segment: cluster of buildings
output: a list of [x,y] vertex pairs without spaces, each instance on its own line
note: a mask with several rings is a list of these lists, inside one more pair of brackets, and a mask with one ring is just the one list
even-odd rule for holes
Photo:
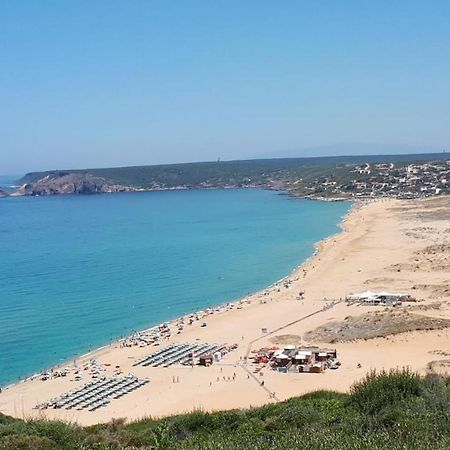
[[320,373],[328,369],[336,369],[341,365],[337,360],[337,353],[336,349],[323,349],[316,347],[299,347],[289,344],[280,349],[276,348],[263,348],[256,351],[253,357],[254,362],[258,364],[269,364],[272,369],[285,373],[291,372],[300,373]]
[[311,180],[301,179],[294,181],[290,180],[285,183],[285,188],[294,195],[318,198],[331,199],[366,198],[390,197],[403,198],[413,198],[433,196],[441,194],[450,193],[450,159],[433,161],[409,163],[380,163],[346,164],[338,165],[328,172]]
[[438,195],[444,193],[450,193],[450,160],[434,161],[417,163],[413,163],[406,165],[402,165],[390,163],[366,164],[359,166],[355,166],[351,173],[354,177],[348,182],[352,194],[357,197],[371,197],[384,196],[406,198],[411,198]]

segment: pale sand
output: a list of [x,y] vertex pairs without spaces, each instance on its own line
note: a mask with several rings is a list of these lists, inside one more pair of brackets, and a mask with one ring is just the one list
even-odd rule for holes
[[[436,255],[415,255],[417,251],[434,244],[450,243],[449,197],[436,200],[381,200],[356,207],[345,219],[342,232],[320,243],[318,254],[289,277],[293,282],[289,288],[272,288],[268,296],[259,293],[249,296],[250,304],[242,309],[222,312],[208,317],[208,327],[200,328],[201,321],[185,327],[184,333],[171,337],[170,342],[185,342],[196,341],[239,344],[239,348],[211,367],[175,367],[169,368],[131,367],[134,359],[151,353],[156,347],[121,348],[116,344],[96,352],[95,357],[103,363],[120,364],[125,373],[130,372],[140,377],[150,377],[150,383],[94,412],[74,410],[47,410],[43,413],[32,409],[36,403],[45,401],[79,385],[66,377],[47,381],[33,380],[18,384],[0,393],[0,412],[19,417],[45,416],[90,424],[107,421],[114,417],[137,419],[146,416],[161,416],[191,411],[195,409],[214,410],[255,406],[284,399],[318,389],[346,390],[369,370],[408,366],[425,374],[428,361],[447,358],[433,353],[437,350],[450,353],[450,330],[410,332],[391,337],[323,346],[336,348],[342,366],[337,370],[328,370],[322,374],[283,374],[268,370],[263,370],[263,376],[247,377],[247,370],[240,364],[252,340],[260,339],[249,347],[256,349],[266,345],[272,346],[270,339],[279,335],[300,335],[332,320],[338,320],[383,308],[355,305],[349,306],[344,302],[267,336],[261,334],[261,328],[266,327],[269,332],[322,309],[327,302],[322,299],[339,299],[354,291],[377,290],[404,291],[424,300],[421,305],[440,301],[441,306],[438,310],[415,311],[430,316],[450,318],[449,300],[450,272],[446,264],[450,264],[450,254],[448,249]],[[265,380],[265,388],[277,395],[273,400],[259,382],[260,378]],[[221,378],[231,376],[236,372],[236,380],[228,383]],[[305,290],[305,300],[296,299],[299,290]],[[180,378],[180,383],[172,383],[173,376]],[[265,305],[260,303],[261,298],[269,299]],[[419,289],[410,290],[415,284]]]

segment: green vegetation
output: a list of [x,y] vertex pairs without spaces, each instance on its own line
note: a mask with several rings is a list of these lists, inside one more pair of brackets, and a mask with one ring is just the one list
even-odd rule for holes
[[0,450],[48,450],[179,449],[226,450],[279,449],[344,449],[348,450],[377,449],[396,450],[433,448],[433,450],[450,448],[450,379],[436,376],[423,377],[406,370],[378,373],[372,372],[352,388],[349,394],[320,391],[277,404],[272,404],[248,410],[211,413],[198,412],[157,420],[147,419],[128,424],[121,420],[114,420],[108,424],[83,428],[75,425],[42,420],[22,421],[0,415]]
[[350,171],[354,165],[370,163],[393,163],[399,166],[404,166],[412,162],[439,160],[446,159],[447,154],[419,154],[415,155],[390,155],[290,158],[213,162],[188,163],[110,168],[71,170],[64,170],[29,173],[19,180],[19,184],[32,183],[48,175],[59,176],[72,173],[77,174],[89,174],[121,185],[138,187],[143,189],[184,187],[189,188],[213,187],[254,185],[261,186],[274,186],[300,180],[299,190],[303,186],[308,186],[313,182],[318,183],[322,179],[331,175],[343,185],[352,179]]
[[146,188],[151,188],[158,186],[169,188],[184,186],[191,188],[200,187],[204,185],[219,186],[235,184],[239,186],[251,183],[265,185],[270,179],[283,179],[293,177],[305,177],[313,179],[344,163],[333,158],[301,158],[297,159],[282,159],[212,162],[126,167],[77,170],[41,172],[30,173],[20,180],[19,184],[34,182],[48,175],[62,175],[70,173],[87,174],[103,178],[122,185]]

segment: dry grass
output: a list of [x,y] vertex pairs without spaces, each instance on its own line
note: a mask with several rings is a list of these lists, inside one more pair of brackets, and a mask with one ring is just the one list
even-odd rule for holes
[[276,345],[286,345],[290,344],[295,345],[299,345],[301,342],[301,338],[299,335],[287,334],[285,335],[281,335],[275,336],[269,340]]
[[388,336],[411,331],[422,330],[438,330],[450,327],[450,320],[423,316],[409,313],[404,310],[398,311],[390,310],[371,313],[355,317],[349,316],[343,321],[334,321],[319,327],[305,334],[304,339],[309,341],[329,343],[346,342],[363,339],[369,339]]

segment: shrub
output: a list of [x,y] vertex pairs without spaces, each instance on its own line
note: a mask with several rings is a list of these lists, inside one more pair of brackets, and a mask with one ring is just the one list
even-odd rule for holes
[[388,408],[420,395],[422,380],[419,374],[413,372],[408,369],[396,370],[378,372],[374,371],[369,372],[363,379],[352,386],[350,390],[350,401],[354,405],[362,412],[372,414],[379,412],[384,408]]
[[31,432],[41,437],[45,437],[54,442],[62,448],[69,450],[73,449],[78,445],[81,432],[81,428],[75,425],[66,423],[48,420],[41,420],[37,421],[30,421],[29,423]]
[[33,435],[17,434],[12,434],[5,437],[0,440],[0,450],[57,450],[58,448],[57,444],[46,437],[42,437]]

